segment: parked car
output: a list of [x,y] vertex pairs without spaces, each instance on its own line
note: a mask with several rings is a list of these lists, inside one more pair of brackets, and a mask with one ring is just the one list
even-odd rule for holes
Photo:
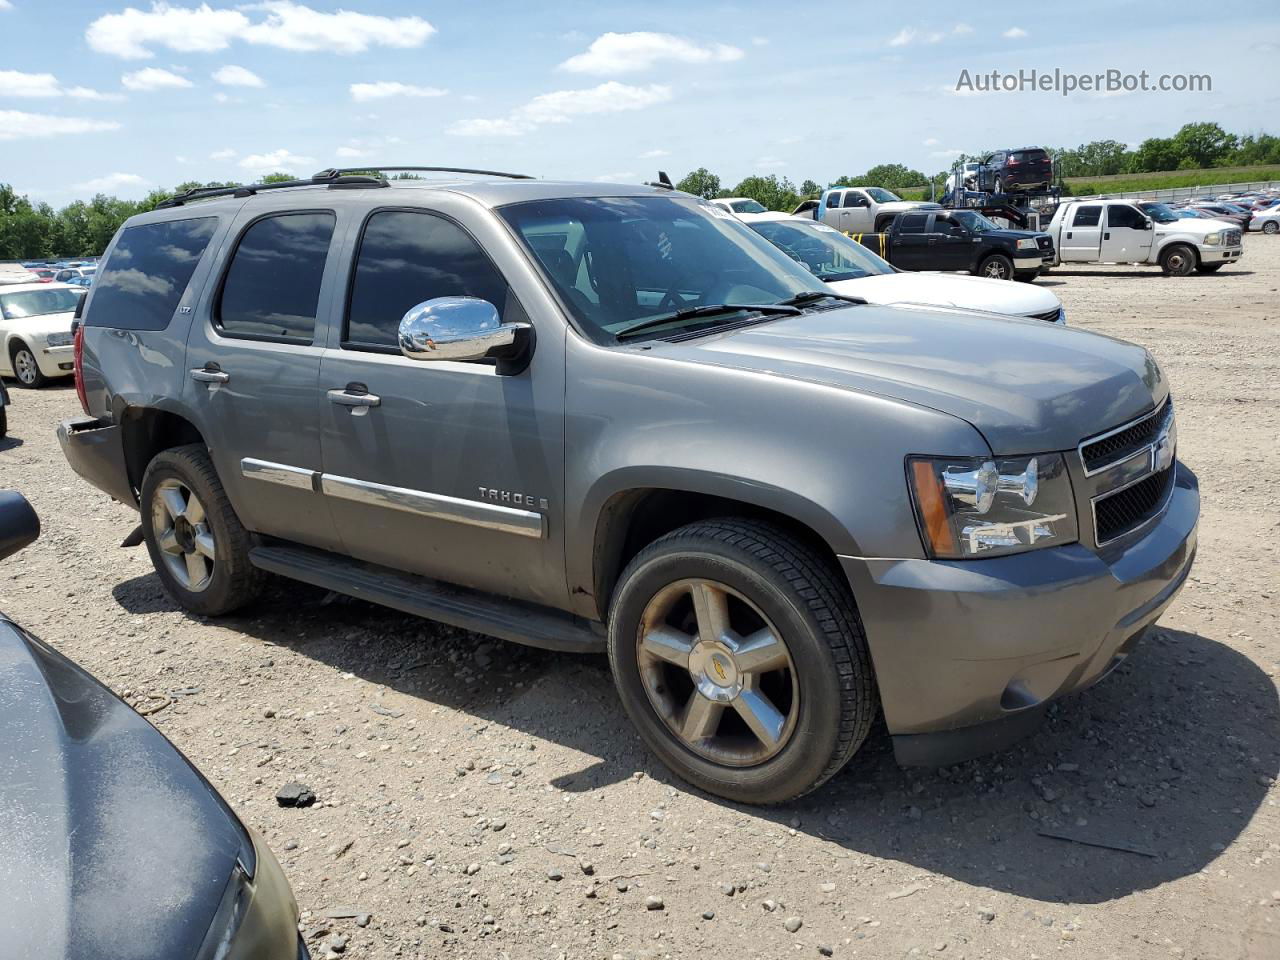
[[0,288],[0,375],[15,377],[22,386],[32,388],[43,386],[50,378],[72,375],[73,356],[71,326],[76,307],[84,293],[82,289],[64,284],[17,284]]
[[74,279],[92,277],[96,271],[96,267],[92,265],[69,267],[57,271],[54,277],[54,282],[67,283]]
[[1047,229],[1054,241],[1056,252],[1054,265],[1065,263],[1125,263],[1158,264],[1166,275],[1185,276],[1193,272],[1211,273],[1241,257],[1241,229],[1216,220],[1182,219],[1162,203],[1121,200],[1083,198],[1064,201],[1059,205]]
[[[975,162],[965,162],[960,172],[961,178],[960,190],[976,190],[982,164]],[[944,185],[944,193],[951,194],[957,189],[956,175],[953,171],[946,179]]]
[[[298,909],[282,870],[263,840],[244,825],[212,786],[154,726],[66,657],[0,614],[0,720],[6,772],[0,787],[0,861],[6,866],[5,909],[0,909],[0,934],[9,956],[34,960],[126,955],[182,960],[304,960],[308,953],[297,931]],[[0,492],[0,560],[13,554],[38,537],[39,519],[24,498],[14,492]]]
[[15,284],[26,284],[42,282],[33,269],[22,265],[9,263],[0,263],[0,286],[7,286]]
[[764,205],[753,199],[747,198],[717,198],[708,202],[712,205],[742,218],[753,217],[764,219],[783,219],[790,215],[775,211],[769,211]]
[[867,233],[883,231],[897,214],[908,211],[942,209],[938,203],[905,201],[890,191],[877,187],[836,187],[823,191],[815,211],[815,219],[846,233]]
[[751,228],[827,283],[838,294],[863,298],[871,303],[925,305],[981,311],[1063,324],[1067,321],[1065,311],[1057,296],[1043,288],[1013,285],[985,277],[967,277],[903,272],[865,247],[827,225],[793,217],[783,221],[750,223]]
[[1247,227],[1250,217],[1250,213],[1233,205],[1218,203],[1195,202],[1190,204],[1191,208],[1210,214],[1213,218],[1243,229]]
[[72,278],[66,281],[68,285],[87,289],[92,285],[94,278],[92,274]]
[[1260,231],[1269,235],[1280,233],[1280,205],[1278,205],[1255,212],[1248,225],[1248,230]]
[[871,248],[896,267],[904,270],[961,271],[997,280],[1033,281],[1053,258],[1052,243],[1048,235],[1040,232],[1004,228],[974,210],[940,210],[925,210],[897,215],[884,234],[855,234],[854,239]]
[[1046,189],[1053,183],[1053,162],[1048,152],[1040,147],[1025,147],[1014,149],[997,150],[984,157],[978,175],[979,189],[998,194]]
[[62,423],[58,438],[74,470],[141,514],[141,532],[162,585],[186,611],[214,617],[250,602],[266,570],[490,635],[560,650],[607,651],[621,702],[647,744],[676,774],[712,793],[746,803],[780,802],[814,789],[847,763],[881,714],[903,763],[946,763],[998,748],[1033,728],[1053,699],[1099,680],[1124,659],[1181,588],[1194,555],[1199,499],[1195,476],[1175,460],[1174,410],[1164,373],[1144,348],[1087,332],[960,311],[850,303],[731,215],[672,189],[528,180],[388,181],[335,169],[302,184],[197,191],[127,220],[110,245],[77,333],[78,389],[86,415]]

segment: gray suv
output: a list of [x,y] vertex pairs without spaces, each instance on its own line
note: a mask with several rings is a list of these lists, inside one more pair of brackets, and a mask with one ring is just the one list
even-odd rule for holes
[[1083,331],[957,310],[875,306],[840,296],[728,213],[662,184],[630,187],[460,173],[450,179],[405,181],[329,170],[290,184],[195,192],[126,222],[109,247],[77,331],[77,385],[87,417],[62,423],[59,440],[77,473],[142,514],[140,530],[164,587],[185,610],[218,616],[251,601],[267,571],[508,640],[560,650],[607,651],[622,702],[648,746],[677,774],[707,791],[744,802],[781,802],[817,787],[850,760],[882,714],[901,763],[945,764],[1001,747],[1033,728],[1052,699],[1095,682],[1121,662],[1186,581],[1195,551],[1199,498],[1195,476],[1175,459],[1174,410],[1164,375],[1143,348]]

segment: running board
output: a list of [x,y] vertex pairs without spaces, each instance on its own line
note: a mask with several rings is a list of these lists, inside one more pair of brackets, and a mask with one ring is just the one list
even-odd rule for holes
[[598,653],[606,649],[602,626],[572,615],[522,601],[498,597],[311,548],[273,544],[254,547],[248,555],[252,564],[263,570],[469,631],[544,649],[582,653]]

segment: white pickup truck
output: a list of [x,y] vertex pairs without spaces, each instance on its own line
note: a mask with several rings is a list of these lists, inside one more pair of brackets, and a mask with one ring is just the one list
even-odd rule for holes
[[1163,203],[1115,199],[1111,200],[1083,198],[1061,202],[1045,231],[1052,237],[1056,254],[1052,266],[1068,263],[1125,263],[1158,264],[1166,275],[1185,276],[1193,272],[1212,273],[1242,256],[1241,229],[1222,221],[1180,218]]
[[834,187],[824,191],[813,214],[815,219],[843,232],[853,234],[882,232],[897,214],[920,209],[941,209],[940,204],[929,202],[905,201],[892,192],[880,187]]

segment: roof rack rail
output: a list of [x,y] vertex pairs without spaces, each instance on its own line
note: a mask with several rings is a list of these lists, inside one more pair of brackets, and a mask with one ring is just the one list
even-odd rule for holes
[[383,166],[375,164],[370,164],[365,166],[345,168],[332,168],[321,171],[313,176],[313,180],[325,180],[341,176],[355,174],[368,174],[371,170],[378,173],[391,172],[432,172],[455,173],[526,180],[535,177],[525,174],[479,169],[449,167],[445,166]]
[[193,188],[156,204],[155,210],[180,206],[192,201],[224,196],[247,197],[269,190],[321,185],[348,185],[387,186],[387,181],[380,177],[347,175],[340,171],[325,171],[326,176],[318,175],[312,178],[224,187]]

